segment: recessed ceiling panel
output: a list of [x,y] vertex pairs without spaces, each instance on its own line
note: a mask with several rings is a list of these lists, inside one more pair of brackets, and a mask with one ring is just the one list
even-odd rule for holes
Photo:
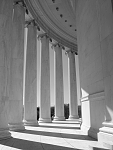
[[75,14],[72,7],[70,0],[25,0],[31,9],[35,18],[45,31],[52,35],[58,39],[58,35],[60,40],[61,38],[63,39],[58,41],[61,41],[62,43],[66,43],[67,41],[67,45],[72,45],[76,47],[76,19]]

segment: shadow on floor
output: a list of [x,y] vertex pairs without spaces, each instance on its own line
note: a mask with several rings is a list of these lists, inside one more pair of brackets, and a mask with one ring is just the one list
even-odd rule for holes
[[[5,150],[10,148],[11,149],[15,148],[13,149],[28,150],[72,150],[76,148],[65,147],[56,145],[47,144],[38,142],[24,140],[22,139],[11,138],[6,140],[0,141],[0,147],[1,145],[3,146],[2,149],[6,149]],[[78,149],[81,150],[83,149]]]
[[18,132],[28,134],[40,135],[54,137],[65,138],[74,139],[83,140],[96,141],[96,140],[86,135],[74,134],[59,133],[53,132],[55,131],[50,132],[44,131],[40,131],[28,130],[29,129],[22,131],[15,131]]

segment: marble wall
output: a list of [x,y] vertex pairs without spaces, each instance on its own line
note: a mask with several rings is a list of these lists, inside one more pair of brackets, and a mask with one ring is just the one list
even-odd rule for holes
[[102,127],[102,122],[105,121],[112,121],[113,119],[113,96],[112,92],[113,88],[113,37],[113,16],[112,5],[111,0],[79,0],[77,4],[76,13],[77,31],[78,51],[79,55],[80,73],[80,79],[81,89],[82,97],[81,95],[82,103],[82,104],[83,127],[87,128],[91,129],[88,131],[90,135],[96,138],[96,134],[99,130],[100,127]]

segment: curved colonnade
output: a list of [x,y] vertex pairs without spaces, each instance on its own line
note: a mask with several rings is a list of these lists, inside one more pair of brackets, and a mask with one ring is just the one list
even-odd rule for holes
[[[51,122],[50,111],[50,69],[49,46],[50,41],[54,50],[54,65],[55,80],[54,84],[55,96],[54,94],[55,102],[55,114],[54,121],[65,120],[63,107],[64,103],[63,71],[62,58],[62,50],[65,50],[68,58],[68,74],[70,113],[69,120],[78,118],[77,95],[81,91],[81,97],[80,97],[82,109],[82,122],[81,129],[90,136],[97,139],[101,142],[113,142],[113,66],[113,4],[112,0],[56,0],[43,0],[1,0],[0,9],[0,139],[11,137],[9,130],[24,130],[26,125],[37,125],[37,114],[36,110],[37,104],[37,81],[38,79],[37,66],[38,59],[37,54],[38,50],[37,45],[37,37],[40,42],[40,49],[41,53],[40,58],[41,62],[40,81],[40,115],[39,122]],[[25,27],[27,27],[28,34],[27,35],[27,49],[25,54],[24,47],[24,36]],[[24,122],[23,119],[23,98],[24,100]],[[80,74],[77,73],[77,64],[80,69]],[[77,60],[79,56],[79,65]],[[78,78],[80,78],[80,86],[79,82]],[[78,57],[74,56],[78,54]]]
[[[25,21],[25,12],[28,11],[25,4],[29,4],[27,0],[24,2],[20,0],[16,1],[10,0],[2,0],[0,7],[0,16],[1,14],[0,23],[0,34],[2,35],[0,39],[0,46],[2,46],[2,50],[0,51],[1,55],[0,60],[2,61],[1,65],[0,82],[2,86],[0,89],[0,138],[7,138],[11,136],[9,130],[23,130],[25,129],[24,125],[37,125],[37,36],[40,41],[41,45],[41,62],[40,85],[40,115],[39,122],[51,122],[50,111],[50,71],[49,48],[49,43],[52,37],[52,34],[44,33],[37,35],[37,28],[39,27],[36,20],[33,18],[30,20]],[[54,120],[65,120],[64,115],[64,98],[63,79],[62,56],[62,50],[67,42],[69,46],[67,53],[69,61],[69,82],[70,104],[70,115],[69,119],[73,120],[78,118],[77,95],[75,61],[75,53],[77,53],[76,45],[68,41],[65,43],[65,39],[59,39],[57,34],[55,41],[57,39],[59,40],[51,45],[54,49],[55,67],[55,116]],[[27,37],[27,41],[26,64],[24,58],[25,58],[24,47],[24,35],[25,23],[27,23],[28,32]],[[24,96],[24,122],[23,119],[23,94]],[[26,65],[25,67],[24,62]]]

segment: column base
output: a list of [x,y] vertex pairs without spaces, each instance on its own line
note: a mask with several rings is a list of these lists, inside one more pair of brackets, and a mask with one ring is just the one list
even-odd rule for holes
[[11,135],[10,131],[9,133],[9,128],[5,129],[0,129],[0,140],[11,138],[12,138]]
[[79,117],[78,115],[77,115],[73,116],[69,116],[68,120],[71,121],[75,121],[80,118]]
[[113,122],[103,122],[104,127],[100,128],[99,130],[98,137],[98,141],[103,143],[107,143],[112,142],[113,145]]
[[82,131],[87,135],[97,140],[97,135],[99,131],[99,130],[85,125],[83,123],[81,126],[81,131]]
[[20,131],[25,130],[24,124],[22,123],[18,124],[9,124],[9,130],[12,131]]
[[65,121],[65,117],[64,116],[60,116],[60,117],[55,116],[53,120],[54,121]]
[[51,121],[52,123],[51,118],[39,118],[38,124],[39,123],[51,123]]
[[38,126],[38,122],[35,120],[24,120],[24,125],[27,126]]

